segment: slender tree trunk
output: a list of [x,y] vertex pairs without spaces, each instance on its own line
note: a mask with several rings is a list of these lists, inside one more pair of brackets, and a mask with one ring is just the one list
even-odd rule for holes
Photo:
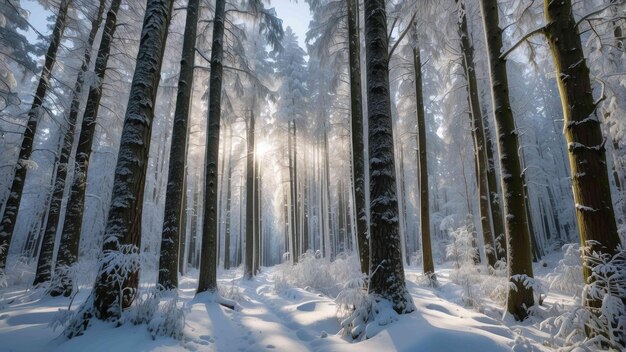
[[371,218],[370,231],[371,255],[369,293],[385,300],[389,300],[394,310],[400,314],[412,312],[415,308],[412,299],[405,286],[403,263],[400,251],[401,246],[398,219],[398,207],[396,188],[389,80],[389,53],[387,23],[384,0],[365,0],[365,32],[367,67],[367,90],[370,172],[370,214]]
[[255,192],[254,207],[255,208],[254,215],[254,226],[255,230],[254,247],[254,259],[253,274],[256,275],[258,274],[260,265],[261,245],[261,232],[262,228],[261,217],[261,190],[260,186],[261,162],[256,157],[258,155],[255,150],[255,170],[255,176],[254,180],[255,184],[254,188]]
[[227,180],[226,211],[224,245],[224,267],[227,271],[231,266],[230,250],[231,234],[231,226],[232,204],[232,173],[233,169],[232,160],[232,126],[229,127],[228,150],[228,166],[227,164],[228,171]]
[[488,117],[488,112],[484,105],[481,108],[482,121],[484,129],[486,158],[487,158],[487,180],[489,191],[489,198],[496,249],[498,259],[506,261],[506,238],[500,202],[501,197],[498,185],[495,164],[493,147],[490,132],[486,118]]
[[158,283],[160,288],[168,290],[175,289],[178,285],[178,261],[181,233],[181,223],[183,215],[183,199],[185,195],[184,183],[185,176],[187,143],[188,139],[188,128],[191,102],[195,56],[195,46],[199,7],[199,0],[188,0],[186,19],[176,102],[169,160],[168,178],[164,211],[164,217],[160,251]]
[[365,193],[365,175],[363,125],[362,93],[361,80],[360,47],[360,38],[358,24],[359,9],[358,8],[358,0],[348,0],[348,34],[350,70],[351,117],[352,158],[355,207],[356,211],[356,226],[359,257],[362,273],[369,273],[369,247]]
[[463,54],[463,66],[465,70],[468,86],[468,100],[469,104],[473,138],[475,150],[477,185],[478,183],[479,207],[485,252],[489,266],[494,267],[496,260],[496,253],[493,236],[491,231],[492,215],[489,199],[490,193],[487,171],[489,167],[486,152],[485,135],[478,94],[478,89],[474,61],[474,50],[470,41],[466,15],[465,6],[461,1],[460,8],[461,16],[459,26],[459,32],[461,39],[461,50]]
[[112,0],[105,21],[105,25],[95,64],[95,75],[97,80],[90,85],[89,91],[84,113],[76,152],[73,177],[70,189],[60,243],[55,266],[55,274],[58,287],[51,287],[50,295],[55,296],[62,295],[69,296],[73,289],[73,283],[68,274],[68,268],[77,263],[85,199],[89,163],[94,137],[104,78],[107,67],[111,45],[116,28],[117,16],[121,0]]
[[[98,277],[94,286],[94,303],[95,314],[98,319],[120,318],[122,309],[129,307],[135,299],[139,281],[139,260],[141,236],[141,221],[144,189],[154,109],[162,62],[174,0],[151,0],[147,4],[137,61],[125,116],[113,186],[110,210],[104,236],[103,249]],[[121,276],[122,281],[111,274],[111,266],[128,272]],[[117,263],[125,257],[128,262],[123,268]]]
[[431,246],[429,198],[427,151],[425,119],[425,113],[423,100],[421,66],[421,59],[418,46],[413,48],[416,101],[416,112],[418,143],[418,157],[419,173],[418,178],[420,197],[420,220],[422,247],[423,273],[430,280],[431,284],[436,284],[436,278]]
[[216,260],[217,250],[216,244],[218,235],[217,229],[218,217],[218,195],[217,191],[219,151],[221,116],[221,96],[222,92],[224,37],[225,7],[225,0],[216,0],[213,28],[210,71],[208,124],[206,142],[205,200],[204,205],[203,235],[200,270],[200,275],[197,293],[217,290],[217,264]]
[[[611,197],[605,150],[604,139],[596,112],[597,103],[593,100],[589,69],[586,64],[582,47],[571,5],[571,0],[563,0],[558,2],[545,1],[545,13],[547,24],[545,33],[554,58],[564,117],[565,135],[567,139],[573,191],[582,246],[589,246],[592,251],[614,255],[620,244]],[[583,271],[585,282],[589,279],[594,263],[586,262]],[[589,299],[586,303],[592,307],[600,307],[602,299]]]
[[289,154],[290,196],[291,200],[290,204],[291,214],[290,228],[291,232],[291,251],[292,264],[297,264],[299,257],[297,236],[298,238],[298,224],[297,217],[298,213],[297,208],[297,185],[296,162],[296,157],[295,148],[296,144],[295,139],[296,134],[294,121],[290,121],[288,124],[288,150]]
[[93,44],[101,22],[105,6],[105,0],[100,0],[97,12],[91,23],[91,28],[85,45],[85,49],[80,71],[78,72],[73,92],[71,105],[65,133],[61,145],[60,153],[56,171],[55,182],[48,212],[48,218],[43,237],[42,248],[38,260],[35,278],[33,285],[37,285],[50,280],[52,273],[52,264],[55,240],[60,216],[63,198],[66,186],[66,179],[68,172],[68,165],[74,141],[74,133],[80,106],[80,101],[82,97],[82,88],[84,81],[84,75],[89,68]]
[[248,121],[247,132],[247,154],[246,158],[247,162],[246,173],[246,232],[244,278],[251,280],[254,274],[254,248],[255,226],[254,207],[255,197],[254,193],[255,159],[255,122],[254,107],[250,111],[250,117]]
[[499,18],[497,0],[480,0],[481,10],[484,25],[491,79],[491,87],[493,98],[494,116],[496,124],[502,180],[504,208],[507,215],[505,224],[507,239],[508,265],[509,281],[515,285],[509,285],[507,301],[507,311],[518,320],[524,320],[528,315],[528,308],[534,305],[533,291],[531,287],[524,285],[525,278],[533,278],[532,265],[530,255],[530,240],[524,200],[522,173],[518,152],[519,148],[518,137],[510,104],[506,65],[506,61],[499,56],[502,51],[502,31],[499,26]]
[[17,220],[29,162],[31,157],[37,126],[43,113],[43,107],[42,105],[48,90],[52,71],[56,61],[57,52],[66,26],[68,8],[71,4],[73,0],[62,0],[59,7],[52,35],[46,54],[43,68],[35,93],[34,99],[28,114],[28,121],[24,132],[17,163],[14,172],[13,178],[9,195],[5,202],[5,206],[0,223],[0,271],[5,269],[10,245]]
[[330,191],[330,167],[329,148],[329,144],[327,127],[325,124],[324,129],[324,162],[325,180],[324,185],[325,189],[324,193],[326,200],[323,211],[326,215],[325,217],[324,240],[325,245],[324,248],[325,255],[332,260],[334,259],[334,253],[335,255],[334,247],[331,246],[332,225],[331,225],[332,213]]

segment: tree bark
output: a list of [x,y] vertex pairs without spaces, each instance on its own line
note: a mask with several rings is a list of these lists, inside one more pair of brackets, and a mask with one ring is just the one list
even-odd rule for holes
[[227,164],[228,171],[227,180],[226,211],[224,245],[224,267],[227,271],[231,266],[230,254],[231,232],[232,199],[232,173],[233,169],[232,160],[232,126],[229,127],[228,152],[228,166]]
[[32,154],[34,141],[38,123],[41,118],[43,110],[42,106],[48,90],[52,71],[56,61],[57,52],[66,26],[68,8],[71,4],[73,0],[62,0],[59,7],[53,31],[45,57],[44,65],[38,83],[35,93],[33,102],[28,113],[28,121],[24,132],[17,163],[16,163],[9,195],[4,204],[4,209],[0,223],[0,270],[5,270],[10,245],[17,220],[29,162]]
[[218,194],[217,190],[218,176],[217,166],[219,159],[222,81],[223,77],[223,51],[225,12],[225,0],[216,0],[213,28],[210,71],[208,124],[206,142],[205,200],[204,205],[203,235],[200,270],[200,275],[197,293],[217,290],[217,265],[216,261],[217,251],[216,245],[218,234]]
[[90,85],[89,91],[84,113],[76,152],[73,177],[68,199],[59,248],[55,265],[55,272],[57,287],[51,287],[50,295],[55,296],[61,295],[70,296],[73,289],[73,283],[66,270],[77,262],[86,192],[89,163],[94,137],[104,78],[107,67],[111,45],[116,28],[117,16],[121,0],[113,0],[107,13],[104,29],[95,64],[95,73],[97,80]]
[[195,55],[195,46],[199,7],[199,0],[188,0],[186,11],[187,11],[180,69],[169,160],[168,178],[164,211],[164,217],[160,251],[158,283],[160,288],[168,290],[178,287],[178,260],[181,232],[181,221],[183,214],[183,198],[185,194],[184,185],[186,162],[186,154],[188,138],[188,129],[191,101]]
[[365,194],[365,166],[364,157],[363,122],[361,69],[360,58],[360,38],[358,24],[359,9],[357,0],[348,0],[347,10],[348,22],[348,33],[350,72],[351,117],[352,159],[352,164],[356,218],[357,241],[361,271],[366,275],[369,271],[369,247],[366,205]]
[[463,65],[465,72],[468,85],[468,100],[470,109],[471,125],[475,151],[477,184],[478,188],[480,217],[486,258],[489,266],[494,267],[496,260],[496,252],[491,229],[492,219],[492,213],[490,207],[490,189],[488,183],[487,171],[489,167],[486,153],[486,149],[485,135],[480,106],[478,94],[478,88],[475,70],[474,57],[474,50],[470,41],[466,14],[465,5],[462,1],[459,9],[461,13],[459,28],[459,32],[461,39],[461,49],[463,57]]
[[255,116],[252,108],[251,110],[247,128],[247,153],[246,158],[247,162],[246,173],[246,234],[245,253],[244,278],[250,280],[254,274],[254,247],[255,227],[254,206],[255,194],[254,196],[255,156]]
[[530,240],[524,200],[522,173],[518,152],[519,148],[518,137],[510,104],[506,64],[505,58],[500,58],[502,50],[502,31],[499,26],[499,18],[497,0],[480,0],[487,47],[491,78],[491,86],[501,168],[504,208],[507,215],[505,225],[507,238],[508,268],[509,281],[515,285],[509,285],[507,301],[507,310],[517,320],[524,320],[528,315],[528,308],[534,305],[533,289],[523,284],[525,278],[533,278],[532,264],[530,256]]
[[365,0],[365,33],[367,68],[367,98],[370,176],[370,238],[371,252],[369,293],[381,299],[390,301],[394,310],[400,314],[412,312],[415,308],[412,299],[405,286],[403,263],[400,251],[401,246],[398,219],[398,203],[396,193],[396,184],[389,84],[389,65],[387,21],[384,0]]
[[51,198],[48,212],[48,216],[43,236],[41,249],[39,255],[36,273],[33,285],[37,285],[46,282],[50,281],[52,273],[52,264],[55,241],[57,233],[57,229],[61,212],[62,202],[66,186],[66,179],[68,172],[69,160],[73,145],[75,128],[80,106],[81,95],[85,72],[89,69],[93,44],[101,22],[105,6],[105,0],[100,0],[97,12],[91,23],[91,28],[88,35],[82,63],[75,82],[66,129],[63,135],[59,157],[57,164],[54,187]]
[[[120,148],[115,172],[110,209],[105,230],[101,263],[94,289],[94,300],[95,314],[98,319],[120,318],[122,309],[129,307],[136,297],[139,280],[139,260],[141,236],[141,223],[144,189],[156,95],[159,84],[161,67],[174,0],[151,0],[147,4],[138,54],[122,131]],[[126,274],[111,274],[112,269],[126,271]],[[121,267],[119,261],[125,262]]]
[[422,247],[423,272],[432,284],[436,284],[436,278],[431,246],[430,223],[428,173],[425,116],[422,87],[421,62],[420,52],[418,47],[413,47],[414,73],[416,100],[416,119],[418,142],[418,148],[417,152],[419,169],[418,181],[420,197],[420,220]]
[[[574,18],[570,0],[556,1],[545,1],[544,10],[547,23],[545,33],[553,56],[556,69],[556,76],[561,97],[571,173],[572,185],[580,234],[581,245],[590,247],[592,251],[612,255],[616,253],[620,244],[611,197],[605,150],[604,139],[595,109],[600,101],[594,102],[589,71],[585,61],[583,49]],[[586,261],[583,271],[585,283],[589,278],[594,264]],[[590,300],[586,302],[589,306],[597,307],[601,306],[601,300]]]

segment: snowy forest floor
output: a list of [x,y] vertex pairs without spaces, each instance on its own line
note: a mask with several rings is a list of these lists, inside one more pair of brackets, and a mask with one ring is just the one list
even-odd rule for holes
[[[340,328],[335,301],[319,291],[276,284],[285,270],[285,265],[265,269],[252,281],[241,280],[241,270],[231,270],[220,274],[221,289],[239,304],[240,309],[233,310],[194,296],[197,279],[188,275],[181,279],[180,300],[186,311],[185,324],[182,341],[164,337],[152,338],[145,325],[125,324],[117,328],[110,324],[95,321],[83,336],[68,341],[50,326],[60,309],[67,309],[68,298],[36,298],[31,290],[10,288],[0,289],[0,351],[215,351],[422,351],[540,351],[549,350],[550,335],[539,330],[540,317],[532,317],[522,323],[516,322],[509,317],[502,317],[502,309],[482,293],[480,308],[464,307],[466,296],[464,288],[451,281],[451,263],[444,263],[437,271],[440,287],[432,288],[421,284],[420,268],[412,267],[406,268],[407,285],[417,308],[415,312],[402,316],[396,321],[386,326],[373,338],[359,342],[351,342],[349,338],[339,335]],[[560,255],[553,255],[544,260],[548,267],[535,264],[536,276],[541,282],[558,262]],[[544,302],[548,307],[557,302],[566,306],[573,302],[570,297],[556,293],[548,293]],[[89,289],[83,288],[71,304],[74,309],[87,298]],[[197,271],[189,273],[197,276]]]

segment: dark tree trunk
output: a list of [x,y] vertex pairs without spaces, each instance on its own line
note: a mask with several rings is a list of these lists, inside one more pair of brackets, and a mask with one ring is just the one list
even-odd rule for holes
[[[135,299],[139,281],[139,260],[141,236],[141,223],[144,189],[156,95],[159,84],[161,67],[174,0],[152,0],[147,3],[136,66],[127,106],[113,185],[111,203],[104,235],[103,250],[98,277],[94,286],[94,298],[95,316],[100,319],[120,318],[122,309],[129,307]],[[122,271],[127,270],[126,274],[120,274],[122,282],[111,273],[111,266]],[[128,263],[124,269],[118,266],[119,257],[127,257]]]
[[232,173],[233,169],[232,160],[232,126],[229,127],[228,150],[227,180],[226,201],[225,231],[224,240],[224,268],[228,270],[231,266],[230,252],[231,234],[231,227],[232,205]]
[[16,164],[9,195],[4,204],[4,209],[0,223],[0,271],[5,269],[10,245],[17,220],[29,162],[31,157],[37,126],[42,115],[43,109],[43,102],[46,96],[49,86],[52,71],[56,61],[57,52],[66,26],[68,8],[73,0],[62,0],[59,7],[53,31],[45,57],[44,65],[38,83],[35,93],[33,102],[28,113],[28,121],[24,132],[17,163]]
[[348,34],[350,69],[351,118],[352,158],[352,164],[356,217],[356,227],[359,257],[361,266],[361,270],[364,274],[369,272],[369,248],[366,205],[365,194],[365,178],[363,122],[360,52],[360,38],[358,24],[359,9],[358,8],[358,0],[348,0]]
[[254,272],[254,248],[255,226],[254,207],[255,197],[254,193],[255,159],[255,116],[252,108],[250,112],[250,117],[248,121],[247,132],[247,152],[246,159],[247,163],[246,172],[246,230],[244,276],[248,280],[252,279]]
[[468,100],[470,109],[471,125],[475,151],[476,167],[476,172],[479,200],[479,207],[485,254],[490,267],[494,266],[497,258],[491,229],[492,217],[489,200],[490,192],[488,181],[487,171],[489,167],[486,151],[485,135],[478,94],[478,88],[475,70],[474,57],[474,50],[470,41],[465,6],[461,1],[460,8],[461,15],[459,26],[459,32],[461,39],[461,49],[463,57],[463,65],[465,72],[468,85]]
[[178,287],[178,261],[181,233],[181,221],[183,214],[183,200],[185,196],[184,183],[185,175],[189,120],[193,80],[196,35],[199,9],[199,0],[188,0],[186,11],[187,11],[177,93],[170,152],[168,178],[164,210],[163,227],[159,263],[158,283],[160,288],[168,290]]
[[432,285],[436,283],[436,278],[431,246],[429,199],[428,172],[426,135],[425,118],[425,111],[423,99],[423,94],[421,68],[421,60],[419,47],[413,48],[414,72],[416,99],[416,112],[418,144],[418,157],[419,173],[418,178],[420,198],[420,219],[422,247],[423,273],[430,280]]
[[501,167],[504,208],[507,215],[505,224],[507,239],[508,267],[509,281],[515,285],[510,285],[508,292],[507,309],[517,320],[524,320],[528,315],[528,308],[534,305],[533,289],[523,284],[525,277],[533,277],[530,240],[523,189],[522,171],[518,153],[519,148],[518,137],[510,103],[506,65],[506,61],[499,56],[502,51],[502,31],[499,26],[498,4],[496,0],[480,0],[491,75],[491,87],[493,98],[494,116],[496,125]]
[[[611,197],[605,150],[604,139],[596,112],[598,102],[594,102],[589,71],[585,61],[582,45],[573,14],[570,0],[557,1],[545,1],[545,13],[547,24],[545,33],[554,58],[559,89],[564,113],[565,135],[567,139],[573,191],[582,246],[589,246],[592,251],[614,255],[620,244]],[[586,262],[583,270],[585,282],[589,279],[594,263]],[[589,300],[585,303],[593,307],[601,307],[601,299]]]
[[393,142],[390,93],[389,88],[389,65],[387,21],[384,0],[365,0],[365,32],[367,67],[367,89],[370,178],[370,214],[371,218],[370,229],[370,238],[371,252],[369,293],[391,302],[393,309],[400,314],[412,312],[415,308],[412,299],[405,286],[403,263],[400,249],[401,245],[399,230]]
[[223,66],[225,7],[225,0],[216,0],[213,28],[210,71],[209,94],[208,124],[206,140],[205,203],[204,201],[203,233],[199,283],[198,283],[197,293],[217,290],[217,249],[216,245],[218,234],[218,179],[218,171],[221,116],[221,103],[223,72]]
[[298,212],[297,208],[298,204],[297,199],[297,185],[296,162],[296,143],[295,138],[296,134],[295,125],[295,121],[290,121],[288,124],[288,141],[289,167],[290,201],[291,217],[290,221],[291,239],[291,247],[290,251],[293,265],[297,263],[299,258],[298,247],[298,237],[299,233],[298,228]]
[[83,115],[75,159],[73,178],[69,193],[59,248],[55,266],[55,274],[58,287],[52,287],[50,294],[54,296],[62,295],[67,296],[71,295],[73,288],[73,284],[67,269],[77,262],[85,199],[89,161],[92,150],[96,125],[96,120],[99,110],[104,78],[107,67],[111,45],[116,28],[117,16],[121,0],[113,0],[107,14],[103,33],[95,64],[95,73],[97,80],[90,85],[88,97]]
[[100,0],[97,12],[91,23],[91,28],[85,45],[85,49],[82,63],[75,82],[67,125],[61,145],[59,159],[57,165],[54,188],[52,195],[48,212],[48,216],[42,242],[42,247],[38,259],[36,275],[33,285],[37,285],[50,280],[52,273],[52,264],[54,248],[58,225],[60,217],[63,198],[66,186],[66,179],[68,172],[68,165],[74,141],[74,133],[80,106],[80,101],[82,97],[82,88],[84,81],[84,75],[89,68],[94,41],[101,22],[105,6],[105,0]]

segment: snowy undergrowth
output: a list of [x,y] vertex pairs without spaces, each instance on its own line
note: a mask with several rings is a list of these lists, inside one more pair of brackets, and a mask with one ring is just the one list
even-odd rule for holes
[[568,294],[575,296],[579,296],[581,292],[582,287],[579,283],[583,282],[582,272],[583,266],[582,268],[580,245],[573,243],[575,244],[566,244],[562,246],[562,250],[564,253],[563,259],[560,260],[558,265],[554,270],[554,272],[547,275],[547,278],[549,282],[549,288]]
[[[575,305],[543,321],[540,326],[544,330],[550,332],[558,345],[562,346],[562,351],[585,350],[594,350],[602,347],[620,351],[626,350],[626,250],[622,248],[613,256],[607,254],[589,251],[588,246],[584,252],[583,260],[592,264],[591,273],[589,280],[575,301]],[[588,299],[602,302],[598,307],[591,307],[583,303]]]
[[292,265],[288,262],[281,264],[274,275],[274,288],[276,292],[282,293],[291,288],[303,288],[308,291],[320,292],[332,298],[336,298],[351,280],[362,277],[357,254],[347,255],[341,252],[332,263],[327,259],[321,258],[320,253],[315,253],[310,250],[301,255],[297,264]]
[[[183,338],[183,332],[185,325],[185,316],[188,309],[180,300],[177,291],[160,291],[155,288],[151,288],[139,294],[131,307],[123,311],[119,319],[110,320],[117,328],[128,323],[135,325],[145,324],[153,339],[159,336],[171,337],[179,340]],[[83,335],[89,326],[94,315],[93,309],[93,293],[88,298],[78,309],[72,310],[72,300],[67,309],[60,309],[49,325],[55,330],[59,329],[63,330],[63,334],[68,338]]]

